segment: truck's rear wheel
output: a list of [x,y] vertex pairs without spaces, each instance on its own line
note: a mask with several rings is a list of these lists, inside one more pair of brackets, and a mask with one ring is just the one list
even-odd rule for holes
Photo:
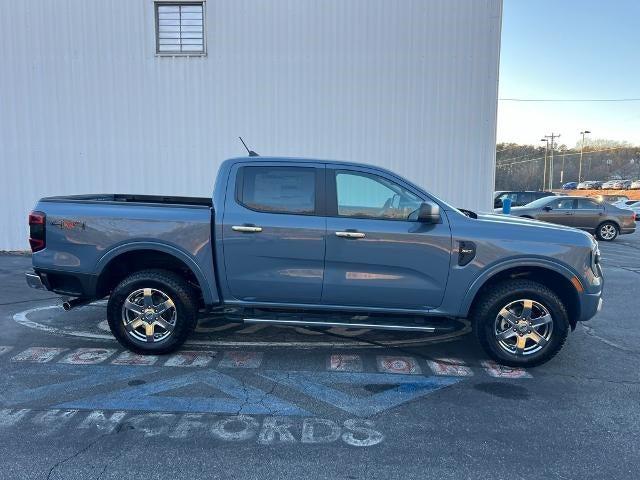
[[512,366],[530,367],[542,364],[552,358],[562,348],[569,330],[569,322],[565,307],[559,297],[544,285],[528,280],[513,280],[500,283],[487,290],[480,299],[473,312],[474,328],[480,343],[488,355],[501,364]]
[[163,270],[143,270],[130,275],[119,283],[110,296],[107,309],[108,322],[112,333],[123,346],[137,353],[146,354],[162,354],[174,351],[181,346],[195,327],[197,320],[197,302],[195,293],[188,283],[178,275],[172,272]]

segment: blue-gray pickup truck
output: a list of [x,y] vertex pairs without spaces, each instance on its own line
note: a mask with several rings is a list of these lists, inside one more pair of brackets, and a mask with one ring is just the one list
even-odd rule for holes
[[226,160],[220,167],[212,198],[104,194],[42,198],[29,217],[33,271],[26,274],[29,285],[69,297],[66,308],[109,296],[107,314],[112,333],[125,347],[142,354],[160,354],[176,350],[193,330],[199,314],[206,311],[244,322],[325,327],[340,326],[435,332],[453,318],[470,318],[481,345],[492,358],[506,365],[532,366],[545,362],[558,352],[577,322],[589,320],[600,309],[603,279],[597,242],[586,232],[537,221],[461,210],[451,206],[406,179],[382,168],[352,163],[295,158],[249,157]]

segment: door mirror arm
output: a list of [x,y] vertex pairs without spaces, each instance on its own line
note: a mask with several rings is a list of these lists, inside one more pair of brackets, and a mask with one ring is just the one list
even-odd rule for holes
[[423,202],[417,210],[412,214],[410,219],[414,219],[418,222],[432,224],[440,223],[441,221],[440,208],[438,204],[431,202]]
[[544,206],[543,209],[543,210],[548,212],[554,209],[551,208],[553,207],[546,205],[548,206]]

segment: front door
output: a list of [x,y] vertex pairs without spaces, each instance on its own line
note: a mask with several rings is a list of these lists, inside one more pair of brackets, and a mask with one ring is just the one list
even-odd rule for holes
[[326,222],[319,209],[324,187],[324,165],[308,163],[272,164],[262,162],[237,164],[231,172],[227,190],[222,230],[226,281],[230,295],[238,300],[246,302],[263,302],[316,304],[320,302],[324,265]]
[[426,224],[409,220],[409,215],[419,207],[423,200],[420,194],[394,177],[381,174],[373,169],[351,167],[344,169],[327,165],[327,231],[325,273],[322,303],[328,305],[406,309],[425,309],[438,307],[442,301],[448,277],[451,246],[451,236],[445,213],[440,224]]

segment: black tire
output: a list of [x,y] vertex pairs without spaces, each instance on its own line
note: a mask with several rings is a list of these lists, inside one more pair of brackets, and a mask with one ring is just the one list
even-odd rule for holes
[[[610,221],[606,221],[601,224],[597,227],[596,234],[597,238],[602,241],[612,241],[616,239],[619,234],[619,226],[615,223]],[[610,234],[607,234],[603,231],[605,227],[611,227],[615,230],[615,234],[611,237]]]
[[[482,347],[489,356],[500,364],[516,367],[532,367],[545,363],[560,351],[566,340],[570,327],[566,308],[558,296],[551,290],[540,283],[524,279],[519,280],[507,280],[490,287],[487,291],[483,292],[473,308],[472,317],[474,331]],[[540,350],[524,355],[508,352],[502,347],[496,336],[496,318],[504,306],[521,299],[529,299],[539,303],[546,308],[551,316],[552,329],[548,341]]]
[[[132,351],[141,354],[165,354],[175,351],[180,347],[195,328],[197,321],[198,305],[196,293],[192,287],[180,276],[172,272],[158,269],[138,271],[130,275],[121,281],[113,291],[108,301],[107,312],[108,323],[112,333],[123,346]],[[123,306],[126,299],[135,292],[146,288],[155,289],[162,292],[172,300],[175,310],[175,322],[172,332],[165,338],[158,341],[150,342],[138,339],[128,333],[123,320]]]

